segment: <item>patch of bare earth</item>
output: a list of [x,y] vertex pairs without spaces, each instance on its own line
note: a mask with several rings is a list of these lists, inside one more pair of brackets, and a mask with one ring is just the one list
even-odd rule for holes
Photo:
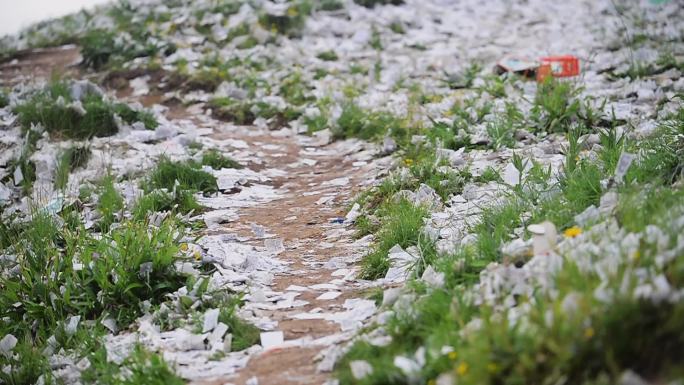
[[[288,190],[286,197],[255,207],[240,210],[240,223],[237,230],[244,235],[250,235],[249,224],[261,225],[276,236],[283,239],[286,249],[278,258],[290,263],[290,272],[276,276],[271,287],[275,291],[283,291],[291,285],[306,287],[330,282],[332,270],[325,269],[320,266],[334,256],[343,256],[351,251],[344,247],[351,239],[330,239],[325,231],[341,225],[333,223],[335,219],[345,216],[349,202],[356,190],[355,186],[365,177],[360,170],[352,168],[352,161],[341,155],[339,151],[331,151],[334,155],[308,157],[318,161],[315,166],[300,166],[289,169],[286,177],[274,178],[273,184]],[[292,347],[267,351],[252,358],[245,369],[241,370],[236,377],[215,381],[209,384],[221,384],[225,383],[244,384],[252,377],[257,377],[260,385],[293,384],[322,384],[329,376],[323,373],[317,373],[314,359],[323,347]],[[298,298],[310,303],[294,309],[275,310],[266,315],[273,320],[279,321],[277,330],[284,331],[285,341],[309,337],[315,340],[341,331],[336,323],[324,320],[302,320],[290,319],[291,315],[319,308],[326,312],[342,310],[341,304],[348,298],[358,297],[363,295],[352,288],[342,288],[342,295],[333,300],[316,300],[323,291],[311,290],[303,292]],[[278,145],[277,157],[266,154],[264,161],[266,167],[280,168],[301,158],[302,147],[292,138],[278,138],[267,136],[255,138],[231,138]],[[350,178],[350,185],[339,187],[326,187],[323,183],[342,177]],[[325,205],[318,202],[322,195],[335,193],[334,197]],[[325,243],[336,243],[333,248]],[[334,150],[336,145],[329,145]]]

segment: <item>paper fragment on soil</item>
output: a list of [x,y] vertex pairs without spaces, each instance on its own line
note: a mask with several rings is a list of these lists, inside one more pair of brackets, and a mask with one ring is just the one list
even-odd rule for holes
[[284,343],[284,333],[281,331],[275,331],[271,332],[261,332],[260,337],[262,347],[266,350],[276,347]]
[[341,295],[343,293],[336,291],[330,291],[320,295],[315,299],[320,300],[331,300],[335,299]]

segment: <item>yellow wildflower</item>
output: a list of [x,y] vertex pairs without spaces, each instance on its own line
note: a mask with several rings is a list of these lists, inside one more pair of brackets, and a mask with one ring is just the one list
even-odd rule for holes
[[426,383],[429,385],[436,385],[436,381],[435,379],[431,379]]
[[296,17],[298,14],[298,10],[294,7],[290,7],[289,9],[288,7],[287,13],[289,17]]
[[404,164],[409,167],[414,164],[414,163],[413,159],[409,158],[405,158],[407,159],[404,159]]
[[188,250],[188,246],[187,243],[182,243],[180,246],[180,250],[184,252]]
[[461,362],[456,369],[456,371],[459,376],[463,376],[464,375],[468,372],[469,368],[468,364],[465,362]]
[[641,255],[640,250],[636,249],[632,256],[632,258],[635,262],[636,261],[640,259]]
[[453,351],[452,351],[448,353],[448,358],[452,360],[455,360],[458,356],[457,352]]
[[591,339],[595,334],[595,332],[593,328],[591,327],[589,327],[584,330],[584,335],[585,339]]
[[195,260],[199,261],[203,258],[202,257],[199,251],[195,251],[193,257],[194,255]]
[[564,231],[564,234],[566,237],[573,238],[581,234],[582,233],[582,229],[577,226],[574,226],[569,228]]

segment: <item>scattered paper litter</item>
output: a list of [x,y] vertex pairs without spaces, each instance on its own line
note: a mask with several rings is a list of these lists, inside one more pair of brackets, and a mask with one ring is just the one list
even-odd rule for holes
[[278,254],[284,251],[285,249],[282,238],[270,238],[264,240],[264,245],[268,252],[275,253],[273,254]]
[[263,332],[260,334],[261,346],[266,350],[282,345],[284,342],[284,333],[281,331],[274,331],[272,332]]
[[440,288],[444,287],[445,281],[445,273],[435,271],[431,264],[425,270],[422,275],[421,279],[429,285],[436,288]]
[[69,320],[67,324],[64,328],[65,332],[68,336],[72,336],[76,333],[78,325],[80,321],[80,315],[76,315],[78,316],[73,316],[69,318]]
[[320,295],[315,299],[320,300],[331,300],[335,299],[341,295],[343,293],[336,291],[330,291]]
[[309,286],[310,289],[315,290],[333,290],[333,291],[338,289],[338,286],[333,284],[325,283],[321,284],[316,284]]
[[359,360],[354,360],[350,362],[350,368],[353,376],[356,380],[360,380],[373,373],[373,369],[371,365],[367,361]]
[[348,185],[350,182],[350,178],[348,177],[340,177],[342,178],[338,178],[323,182],[322,185],[325,186],[331,186],[340,187]]
[[389,250],[388,258],[390,261],[390,266],[384,278],[389,282],[402,282],[406,280],[408,276],[410,268],[418,258],[403,250],[399,245],[396,245]]
[[287,291],[294,291],[301,292],[308,291],[309,289],[305,287],[296,285],[290,285],[284,290]]
[[11,352],[14,348],[16,345],[18,341],[16,337],[11,334],[6,334],[0,342],[0,352],[2,353],[7,357],[11,356]]
[[204,313],[203,328],[202,332],[205,333],[214,330],[214,329],[218,323],[218,319],[220,311],[217,307],[216,309],[209,309]]

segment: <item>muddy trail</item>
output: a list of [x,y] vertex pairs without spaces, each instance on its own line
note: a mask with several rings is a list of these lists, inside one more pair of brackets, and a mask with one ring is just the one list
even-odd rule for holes
[[[278,130],[268,130],[250,126],[239,127],[212,119],[193,108],[173,102],[165,103],[159,84],[151,84],[150,94],[133,96],[127,80],[118,78],[114,88],[105,88],[108,94],[131,103],[140,102],[145,108],[164,103],[167,108],[164,114],[168,120],[191,122],[199,127],[212,129],[211,139],[220,142],[242,143],[240,150],[253,155],[242,161],[252,171],[279,170],[269,175],[267,184],[278,198],[262,203],[237,208],[233,217],[222,222],[221,227],[205,230],[203,235],[228,236],[250,246],[272,248],[287,268],[273,276],[268,285],[247,294],[247,307],[257,317],[269,319],[275,327],[269,329],[269,333],[276,334],[276,342],[250,356],[245,367],[228,376],[189,381],[200,384],[323,384],[329,379],[336,348],[351,339],[364,320],[371,317],[373,310],[361,316],[352,314],[356,299],[369,303],[369,283],[356,281],[357,264],[368,246],[368,240],[358,240],[345,219],[355,195],[362,186],[369,184],[386,165],[386,160],[374,157],[375,147],[360,141],[330,141],[325,138],[308,137]],[[86,71],[78,65],[80,58],[78,48],[67,46],[62,48],[27,51],[0,65],[1,80],[4,86],[13,86],[22,82],[48,80],[56,75],[92,80],[103,79],[103,74]],[[262,305],[286,297],[284,306],[278,301],[276,306]],[[212,206],[216,210],[223,210],[231,207]],[[341,315],[335,323],[334,314]],[[240,193],[239,187],[230,193]]]

